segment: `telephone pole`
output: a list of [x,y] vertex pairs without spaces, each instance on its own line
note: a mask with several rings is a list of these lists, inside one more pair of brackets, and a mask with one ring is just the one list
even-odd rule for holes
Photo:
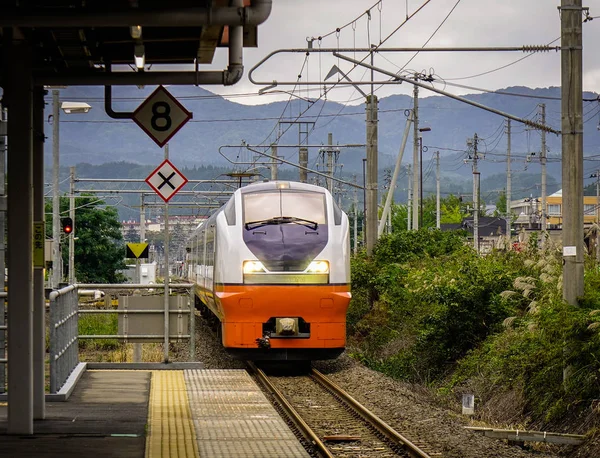
[[367,171],[366,184],[367,204],[366,227],[366,239],[367,255],[371,256],[377,237],[378,190],[378,151],[378,127],[377,123],[378,117],[378,103],[377,96],[372,94],[367,96],[366,115],[366,129],[367,149],[366,153],[367,159]]
[[[541,130],[541,152],[540,156],[541,168],[541,230],[543,234],[542,237],[542,247],[544,244],[545,238],[545,233],[547,229],[547,220],[546,216],[547,212],[547,170],[546,166],[547,162],[546,152],[547,154],[546,135],[546,130]],[[539,105],[540,109],[540,118],[542,126],[546,124],[546,105],[543,103]]]
[[510,248],[511,234],[512,219],[511,206],[511,120],[507,119],[507,163],[507,168],[506,205],[506,226],[507,248]]
[[474,248],[477,253],[479,253],[479,196],[480,174],[477,168],[478,160],[478,137],[476,132],[473,138],[467,140],[467,146],[473,149],[473,158],[472,156],[473,164],[473,215],[473,226]]
[[[356,256],[358,244],[358,232],[357,227],[358,219],[357,215],[358,209],[358,204],[357,187],[354,187],[354,242],[353,251]],[[358,176],[354,175],[354,183],[356,186],[357,182],[357,177]],[[364,214],[363,217],[364,219]]]
[[412,165],[408,164],[407,171],[408,190],[407,205],[407,230],[411,230],[411,226],[412,218],[411,220],[412,210],[412,185],[413,181],[411,179],[411,166]]
[[441,224],[440,222],[441,218],[440,194],[440,164],[439,151],[435,151],[436,163],[436,228],[440,230]]
[[561,84],[562,140],[563,230],[563,297],[570,305],[578,305],[578,297],[582,297],[584,292],[583,219],[583,144],[582,93],[582,0],[561,0],[560,14],[561,22]]
[[414,84],[413,95],[413,159],[412,163],[413,167],[413,182],[412,186],[413,190],[412,209],[412,230],[419,230],[419,204],[417,196],[419,195],[419,128],[418,105],[418,86]]

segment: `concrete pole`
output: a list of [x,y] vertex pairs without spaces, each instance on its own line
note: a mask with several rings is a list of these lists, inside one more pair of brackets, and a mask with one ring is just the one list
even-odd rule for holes
[[[358,240],[358,232],[357,227],[358,219],[357,215],[358,209],[358,204],[357,189],[355,186],[354,191],[354,246],[354,250],[353,251],[355,255],[357,254]],[[354,175],[354,183],[356,186],[357,182],[357,177],[358,176]]]
[[271,157],[272,155],[271,164],[271,180],[276,182],[278,174],[277,151],[277,145],[273,144],[272,146],[271,144]]
[[473,187],[474,231],[474,250],[479,254],[479,192],[480,174],[477,167],[478,161],[478,137],[476,133],[475,133],[473,141],[473,147],[474,151],[473,160]]
[[[596,172],[596,225],[600,225],[600,168]],[[596,230],[596,261],[600,263],[600,234]]]
[[570,305],[578,305],[578,297],[582,297],[584,292],[583,219],[583,133],[582,110],[582,30],[581,26],[582,0],[561,0],[561,62],[562,162],[563,208],[563,297]]
[[441,216],[440,193],[440,164],[439,151],[435,151],[436,161],[436,228],[439,229],[441,228]]
[[333,166],[333,142],[332,133],[328,133],[328,147],[326,151],[327,153],[327,174],[330,178],[326,179],[327,184],[327,188],[331,194],[333,191],[333,177],[334,173]]
[[32,135],[32,92],[31,49],[25,41],[5,41],[8,45],[5,51],[6,61],[11,63],[10,71],[5,71],[5,97],[9,111],[8,136],[9,140],[8,157],[8,180],[7,199],[8,245],[10,249],[8,256],[8,301],[10,305],[10,312],[8,316],[8,434],[25,435],[33,435],[33,252],[33,195],[32,168],[33,158]]
[[52,252],[52,288],[58,289],[62,277],[61,270],[62,262],[60,252],[60,202],[59,179],[59,133],[60,109],[59,90],[52,90],[53,100],[53,207],[52,205],[53,212],[52,231],[53,235]]
[[383,232],[385,220],[390,213],[391,204],[393,199],[394,191],[395,191],[404,151],[406,146],[409,131],[412,120],[412,111],[407,119],[401,144],[396,161],[395,166],[391,180],[389,191],[387,195],[378,229],[378,236],[380,236]]
[[411,175],[411,166],[409,163],[407,168],[408,186],[407,209],[407,230],[411,230],[412,226],[411,224],[412,222],[411,218],[412,214],[412,185],[413,181]]
[[70,170],[70,182],[69,205],[69,217],[71,218],[73,226],[73,231],[68,235],[69,241],[69,284],[71,285],[75,284],[76,280],[75,272],[74,249],[76,227],[75,214],[75,167],[71,165]]
[[[546,235],[545,235],[547,228],[547,217],[546,219],[547,211],[547,159],[546,155],[547,151],[546,138],[546,130],[541,130],[541,153],[540,157],[541,167],[541,231],[543,232],[542,237],[542,247],[544,246]],[[543,102],[541,105],[540,103],[541,124],[546,125],[546,106]]]
[[507,175],[506,198],[506,226],[507,248],[510,249],[511,235],[512,218],[511,205],[511,137],[511,120],[507,118]]
[[[33,399],[34,419],[40,420],[45,418],[45,368],[46,342],[45,335],[46,331],[45,312],[44,268],[43,264],[34,266],[33,281],[34,285],[33,300],[33,381]],[[44,187],[44,97],[45,91],[41,86],[35,86],[33,94],[33,189],[34,194],[33,213],[33,221],[43,223],[45,210]]]
[[366,188],[367,196],[367,215],[366,236],[367,256],[371,255],[377,239],[378,205],[378,127],[377,123],[378,115],[378,103],[376,95],[369,95],[367,97],[366,124],[367,154],[367,184]]
[[413,183],[412,188],[413,188],[412,211],[412,230],[419,230],[419,203],[418,199],[419,191],[419,131],[418,102],[418,86],[414,85],[413,94],[413,158],[412,164],[413,168]]

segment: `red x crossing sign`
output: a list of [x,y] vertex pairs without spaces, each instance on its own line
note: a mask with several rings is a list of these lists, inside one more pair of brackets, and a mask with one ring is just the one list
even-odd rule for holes
[[166,158],[163,163],[156,168],[145,180],[152,189],[167,203],[188,181],[186,177]]

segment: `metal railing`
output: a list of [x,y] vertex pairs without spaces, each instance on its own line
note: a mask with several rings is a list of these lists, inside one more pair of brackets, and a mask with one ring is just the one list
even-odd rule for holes
[[169,334],[169,340],[176,340],[189,339],[191,362],[195,359],[194,293],[193,284],[169,284],[170,290],[181,289],[187,290],[188,298],[188,310],[177,309],[171,310],[166,315],[162,309],[125,310],[113,309],[111,301],[112,296],[109,292],[104,299],[108,307],[104,309],[81,309],[79,305],[79,290],[84,289],[129,291],[147,289],[163,289],[165,285],[155,284],[151,285],[131,284],[76,284],[50,292],[50,393],[57,393],[65,383],[70,375],[79,363],[79,339],[118,339],[128,342],[144,341],[150,338],[164,338],[163,334],[149,335],[117,334],[87,335],[79,335],[79,314],[116,314],[120,315],[139,314],[161,314],[166,317],[175,314],[189,313],[189,333],[183,333],[180,328],[177,334]]
[[69,375],[79,363],[78,340],[78,293],[76,285],[71,285],[59,290],[52,291],[49,296],[50,302],[50,321],[49,325],[50,337],[50,393],[57,393],[66,381]]

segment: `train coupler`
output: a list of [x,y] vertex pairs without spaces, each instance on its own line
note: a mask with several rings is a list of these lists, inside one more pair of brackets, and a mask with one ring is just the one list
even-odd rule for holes
[[257,337],[256,342],[259,348],[262,348],[267,349],[271,348],[270,339],[270,335],[267,333],[265,333],[262,338],[258,338]]

